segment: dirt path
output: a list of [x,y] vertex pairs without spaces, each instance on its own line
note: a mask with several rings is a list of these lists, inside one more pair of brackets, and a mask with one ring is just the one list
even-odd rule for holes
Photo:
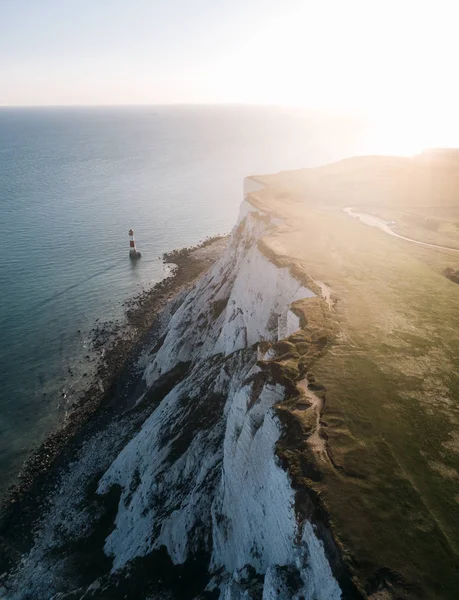
[[370,214],[357,212],[352,207],[348,207],[343,209],[344,212],[350,216],[358,219],[363,223],[369,226],[377,227],[389,235],[419,245],[427,247],[455,252],[459,252],[459,249],[455,248],[428,243],[406,237],[396,233],[389,227],[389,223],[380,218]]
[[326,449],[325,440],[320,435],[320,420],[324,405],[324,400],[308,389],[308,383],[307,379],[302,379],[297,385],[301,390],[304,395],[311,404],[309,408],[305,411],[315,413],[315,422],[316,424],[314,432],[308,437],[308,443],[321,459],[326,460],[328,459]]

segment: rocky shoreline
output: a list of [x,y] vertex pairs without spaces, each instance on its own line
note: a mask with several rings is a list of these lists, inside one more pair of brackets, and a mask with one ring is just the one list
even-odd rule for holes
[[70,461],[79,437],[98,419],[104,421],[104,412],[113,416],[113,399],[121,387],[130,385],[135,367],[135,361],[148,337],[155,334],[151,330],[155,317],[178,294],[193,283],[221,254],[226,246],[227,236],[219,235],[207,238],[196,246],[174,250],[163,255],[163,262],[175,265],[170,275],[152,287],[128,300],[125,304],[127,326],[98,323],[94,330],[93,347],[101,353],[96,375],[82,396],[74,405],[64,424],[50,435],[25,463],[18,477],[18,482],[11,486],[0,505],[0,573],[11,568],[19,557],[12,554],[9,541],[20,532],[24,542],[19,545],[25,549],[31,540],[31,529],[49,490],[61,469]]

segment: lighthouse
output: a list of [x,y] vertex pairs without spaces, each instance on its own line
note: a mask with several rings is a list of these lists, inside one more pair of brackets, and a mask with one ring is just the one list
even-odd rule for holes
[[134,233],[132,229],[129,230],[130,246],[129,257],[132,259],[137,259],[141,257],[141,253],[137,250],[135,243]]

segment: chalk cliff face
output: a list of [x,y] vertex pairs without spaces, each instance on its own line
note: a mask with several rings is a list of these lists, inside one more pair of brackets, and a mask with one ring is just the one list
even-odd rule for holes
[[[278,221],[254,207],[248,193],[242,204],[240,215],[224,254],[190,290],[175,300],[159,320],[155,346],[146,350],[142,358],[144,384],[132,408],[84,444],[72,467],[61,478],[46,514],[36,532],[34,547],[23,561],[6,597],[16,598],[114,598],[128,580],[137,577],[138,565],[151,558],[152,580],[143,587],[151,592],[126,597],[197,598],[211,597],[229,600],[242,598],[328,600],[341,599],[341,593],[313,524],[297,518],[294,489],[275,452],[282,428],[274,407],[283,401],[287,390],[269,369],[261,369],[260,360],[268,363],[273,354],[258,342],[278,342],[300,329],[300,319],[292,308],[294,302],[315,294],[294,278],[288,269],[276,266],[259,249],[259,240],[278,226]],[[103,566],[91,577],[78,575],[71,551],[76,542],[101,545],[97,560]],[[160,562],[172,575],[153,573]],[[91,502],[85,491],[90,480],[94,489]],[[177,587],[177,580],[183,577],[189,584]]]

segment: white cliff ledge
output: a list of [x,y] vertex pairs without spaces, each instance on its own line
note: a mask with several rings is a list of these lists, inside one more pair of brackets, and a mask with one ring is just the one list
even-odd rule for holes
[[[275,590],[287,586],[281,579],[296,576],[299,589],[282,592],[286,598],[313,598],[330,600],[340,597],[339,587],[333,578],[322,545],[315,537],[312,527],[297,523],[294,507],[294,495],[287,473],[280,467],[274,448],[280,434],[273,406],[283,400],[284,388],[278,384],[265,383],[255,402],[251,402],[255,376],[259,371],[255,346],[260,341],[277,342],[299,329],[299,319],[291,310],[292,303],[315,295],[290,274],[288,269],[275,266],[258,249],[258,241],[276,226],[270,218],[251,205],[249,197],[244,200],[239,220],[223,256],[191,290],[165,327],[163,344],[144,371],[148,386],[183,361],[193,365],[189,375],[165,397],[139,432],[121,452],[102,478],[98,490],[103,495],[115,484],[123,487],[115,528],[107,540],[105,550],[113,559],[113,569],[119,569],[135,558],[165,545],[174,563],[182,563],[208,539],[212,541],[211,571],[215,572],[213,585],[220,587],[223,598],[240,598],[245,594],[242,571],[251,565],[259,575],[269,574],[268,584],[263,586],[263,598],[280,597]],[[175,449],[189,427],[188,421],[204,400],[209,415],[200,415],[188,445],[180,454]],[[217,316],[215,307],[225,306]]]
[[[263,185],[248,178],[240,216],[224,253],[186,294],[182,294],[159,319],[155,342],[143,353],[143,386],[131,403],[145,417],[140,421],[127,412],[84,444],[72,468],[62,476],[45,518],[36,533],[34,546],[21,565],[8,599],[49,598],[51,589],[56,600],[67,598],[97,598],[124,586],[141,560],[162,560],[167,549],[169,570],[177,569],[177,579],[182,567],[198,560],[205,565],[201,588],[191,592],[166,586],[156,573],[145,585],[163,598],[184,598],[334,600],[343,597],[313,523],[298,518],[294,493],[288,472],[282,467],[275,448],[281,436],[281,424],[275,408],[286,397],[288,384],[271,369],[270,360],[276,355],[275,344],[302,328],[301,302],[315,297],[318,288],[308,289],[305,279],[296,278],[293,268],[270,259],[263,239],[285,225],[280,218],[257,207],[256,191]],[[58,559],[54,551],[64,545],[63,540],[83,538],[96,528],[101,514],[108,514],[106,498],[110,498],[111,523],[102,542],[108,571],[76,590],[64,579],[71,560],[64,552]],[[97,493],[92,506],[80,489],[88,479],[95,480]],[[259,343],[272,346],[270,352],[260,354]]]

